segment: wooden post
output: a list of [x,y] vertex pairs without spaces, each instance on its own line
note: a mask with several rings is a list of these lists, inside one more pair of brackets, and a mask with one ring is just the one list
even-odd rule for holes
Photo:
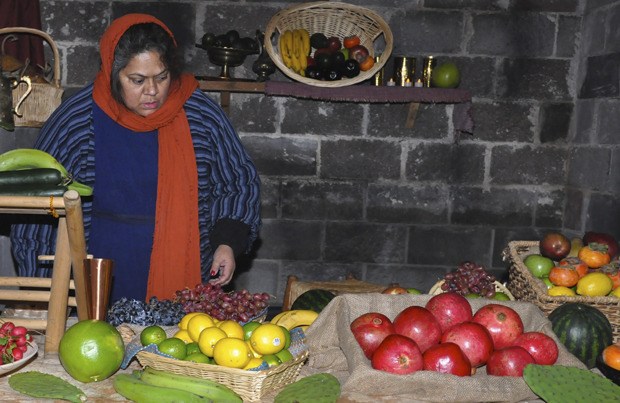
[[84,259],[86,259],[86,247],[83,223],[83,219],[80,196],[75,190],[68,190],[63,196],[65,207],[67,226],[68,240],[70,247],[71,258],[73,269],[73,277],[75,284],[75,292],[76,296],[78,320],[90,319],[90,297],[84,270]]

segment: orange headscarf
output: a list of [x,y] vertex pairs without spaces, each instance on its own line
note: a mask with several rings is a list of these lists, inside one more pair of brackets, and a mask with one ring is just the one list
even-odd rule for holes
[[171,86],[168,97],[160,109],[145,118],[136,114],[114,100],[110,86],[110,80],[115,48],[123,33],[132,25],[144,23],[156,23],[167,31],[174,40],[172,33],[161,21],[149,15],[141,14],[129,14],[114,20],[100,40],[101,68],[95,80],[93,96],[96,103],[106,114],[121,125],[136,132],[158,130],[159,147],[158,160],[159,165],[154,237],[147,288],[147,300],[154,295],[159,299],[171,299],[175,291],[188,287],[192,287],[201,282],[198,216],[198,184],[196,160],[189,125],[183,106],[199,84],[192,75],[183,74],[179,83]]

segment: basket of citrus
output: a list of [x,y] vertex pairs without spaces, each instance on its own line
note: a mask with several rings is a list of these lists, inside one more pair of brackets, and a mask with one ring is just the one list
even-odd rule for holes
[[135,355],[142,366],[177,374],[213,380],[233,390],[246,401],[260,401],[265,394],[278,389],[294,381],[308,355],[303,332],[300,328],[291,329],[272,323],[253,321],[242,324],[233,320],[218,320],[205,313],[194,312],[185,315],[177,326],[165,328],[155,325],[139,329],[121,329],[125,339],[129,339],[128,350],[136,345],[141,346]]

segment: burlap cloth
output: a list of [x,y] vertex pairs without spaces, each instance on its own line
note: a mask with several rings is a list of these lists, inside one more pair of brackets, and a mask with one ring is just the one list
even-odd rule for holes
[[[408,375],[398,375],[372,369],[370,362],[364,355],[349,328],[350,323],[359,315],[369,312],[381,312],[392,320],[403,308],[414,305],[424,306],[431,296],[427,295],[388,295],[374,293],[370,294],[348,294],[336,296],[307,330],[306,339],[310,351],[308,363],[302,369],[302,376],[320,372],[327,372],[336,376],[341,382],[342,393],[340,401],[459,402],[512,402],[536,400],[537,396],[532,392],[522,378],[489,376],[484,367],[478,369],[475,375],[468,377],[460,377],[428,371],[421,371]],[[552,331],[551,324],[541,311],[534,304],[518,301],[492,301],[509,306],[520,314],[526,331],[541,331],[555,339],[560,350],[557,365],[573,366],[586,369],[584,365],[575,357],[567,351]],[[470,301],[474,312],[490,300],[474,299]]]

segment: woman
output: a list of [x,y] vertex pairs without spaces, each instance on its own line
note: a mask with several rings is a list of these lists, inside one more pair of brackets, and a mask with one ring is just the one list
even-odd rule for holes
[[[260,223],[259,179],[255,168],[222,110],[200,90],[194,77],[182,72],[173,35],[162,22],[149,15],[129,14],[114,21],[100,40],[101,68],[93,84],[86,87],[62,104],[42,129],[35,146],[55,156],[77,180],[94,187],[92,202],[84,199],[84,220],[88,253],[115,261],[111,302],[123,297],[147,300],[154,296],[160,299],[171,299],[176,290],[191,287],[211,277],[214,284],[229,284],[235,269],[235,256],[249,250],[256,237]],[[54,230],[51,225],[14,225],[11,233],[13,252],[18,264],[19,275],[38,276],[49,274],[37,267],[36,256],[53,252]]]

